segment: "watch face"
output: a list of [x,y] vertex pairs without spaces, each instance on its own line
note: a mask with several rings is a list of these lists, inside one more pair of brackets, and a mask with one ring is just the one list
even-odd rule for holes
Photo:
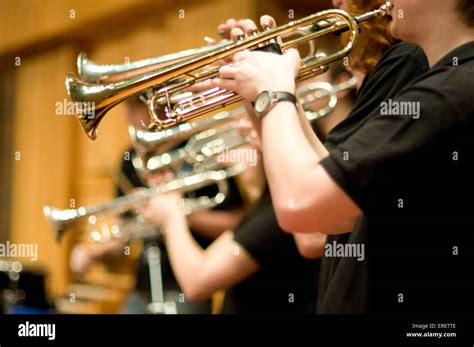
[[264,91],[258,96],[255,102],[255,110],[259,113],[264,112],[271,104],[271,96],[269,92],[268,91]]

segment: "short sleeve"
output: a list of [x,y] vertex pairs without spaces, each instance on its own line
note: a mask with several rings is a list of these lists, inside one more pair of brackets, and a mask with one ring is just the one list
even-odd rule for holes
[[292,236],[282,230],[278,225],[274,211],[271,204],[263,208],[255,209],[234,232],[234,240],[240,244],[252,257],[265,267],[279,261],[279,257],[287,257],[294,253],[298,252]]
[[[452,138],[463,122],[458,108],[451,102],[442,89],[434,89],[423,83],[419,83],[407,89],[394,99],[389,100],[383,104],[370,116],[370,120],[352,136],[332,149],[329,156],[320,163],[335,181],[357,204],[366,214],[392,192],[404,192],[403,182],[415,181],[408,176],[415,175],[409,168],[419,167],[419,158],[426,159],[432,149],[442,148],[441,142],[445,139]],[[434,168],[436,163],[431,163]]]

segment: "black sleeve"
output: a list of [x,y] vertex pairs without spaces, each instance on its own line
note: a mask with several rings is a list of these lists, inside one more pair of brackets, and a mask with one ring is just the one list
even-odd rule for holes
[[[213,210],[229,211],[229,210],[241,208],[243,205],[243,199],[235,177],[231,177],[227,180],[228,188],[228,193],[224,201],[220,204],[216,206]],[[218,192],[218,187],[214,184],[202,188],[197,190],[195,193],[196,196],[215,196]]]
[[329,134],[327,138],[329,144],[342,142],[352,135],[356,130],[361,128],[370,119],[369,115],[376,109],[378,109],[381,102],[395,96],[405,87],[410,84],[420,76],[427,72],[429,68],[427,59],[423,50],[414,44],[402,43],[393,47],[385,53],[378,64],[370,74],[366,76],[362,85],[358,93],[357,99],[353,109],[345,120],[335,127]]
[[360,99],[358,103],[362,107],[375,96],[380,100],[375,100],[376,105],[385,100],[394,96],[418,77],[428,71],[429,67],[428,61],[425,53],[419,46],[408,43],[400,43],[388,50],[381,59],[379,63],[373,71],[366,77],[362,86],[359,92]]
[[292,235],[284,232],[278,225],[275,213],[271,204],[261,204],[257,203],[254,209],[234,232],[234,240],[239,243],[242,247],[246,249],[253,258],[258,261],[261,266],[265,267],[279,261],[278,257],[283,256],[288,257],[292,255],[298,256],[298,251]]
[[243,207],[243,200],[237,181],[235,177],[231,177],[226,181],[228,181],[229,187],[229,193],[227,197],[222,204],[216,206],[215,210],[227,210],[238,209]]
[[[330,150],[330,155],[321,162],[326,171],[336,182],[359,206],[366,213],[370,213],[371,208],[381,203],[392,194],[391,199],[395,193],[416,191],[416,186],[404,187],[410,182],[417,182],[421,188],[426,180],[436,181],[443,165],[439,161],[446,157],[446,153],[429,153],[444,148],[441,142],[450,139],[455,139],[465,121],[458,109],[450,100],[449,93],[439,88],[432,88],[433,83],[428,81],[416,84],[406,89],[398,96],[393,99],[393,103],[414,102],[419,103],[420,111],[418,120],[408,115],[382,115],[381,106],[370,116],[370,120],[356,133],[343,143]],[[439,184],[427,188],[433,191],[442,188]],[[429,170],[419,164],[422,159],[429,166]],[[421,169],[422,173],[413,172],[412,168]],[[441,86],[445,81],[438,81]],[[417,191],[419,195],[423,195],[421,191]],[[424,177],[417,177],[423,173]]]

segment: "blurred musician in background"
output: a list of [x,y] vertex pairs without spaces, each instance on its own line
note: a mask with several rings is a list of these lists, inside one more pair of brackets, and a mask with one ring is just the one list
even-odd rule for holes
[[[311,243],[313,253],[305,259],[299,254],[307,250],[298,250],[299,246],[291,235],[284,233],[277,224],[268,189],[266,189],[238,227],[222,235],[207,249],[203,250],[192,238],[183,214],[178,207],[181,197],[179,193],[162,195],[150,200],[143,215],[151,222],[162,228],[174,272],[187,297],[194,301],[206,300],[215,292],[223,289],[227,289],[222,313],[268,313],[272,312],[301,313],[310,313],[314,312],[319,263],[317,259],[321,257],[325,236],[321,234],[317,244]],[[347,115],[352,107],[351,92],[349,88],[338,93],[339,102],[330,116],[319,119],[314,124],[323,136]],[[341,63],[331,73],[320,76],[313,81],[323,81],[335,84],[346,81],[350,78]],[[227,33],[228,37],[234,39],[244,32],[231,32],[233,28],[246,28],[246,21],[236,21],[232,19],[219,26],[219,31]],[[311,111],[317,111],[327,99],[310,106]],[[243,129],[250,128],[248,124],[242,122],[238,125]],[[259,150],[259,141],[252,143]]]
[[187,298],[196,302],[208,300],[215,292],[227,289],[222,314],[283,312],[288,313],[310,313],[314,304],[313,300],[315,288],[315,272],[318,266],[316,262],[304,259],[299,254],[295,243],[291,235],[284,233],[278,226],[266,188],[261,197],[239,226],[222,234],[206,249],[199,245],[193,237],[180,206],[182,196],[177,192],[160,195],[149,200],[143,213],[144,217],[161,228],[173,271]]
[[[217,237],[226,230],[234,228],[243,216],[243,199],[235,179],[231,177],[229,181],[229,193],[225,201],[211,211],[205,210],[193,213],[187,217],[187,223],[191,226],[193,239],[201,247],[205,248]],[[165,301],[172,301],[176,303],[178,314],[202,314],[211,313],[211,299],[198,303],[191,302],[186,298],[180,298],[181,290],[170,267],[167,252],[160,235],[157,230],[157,237],[144,240],[143,250],[151,246],[158,246],[161,251],[161,267]],[[79,275],[87,272],[94,263],[100,261],[106,262],[124,256],[124,247],[128,244],[128,240],[113,239],[104,243],[90,244],[77,244],[72,250],[70,262],[71,269]],[[147,305],[151,302],[150,289],[150,275],[146,255],[143,251],[138,267],[135,290],[130,295],[122,313],[134,314],[147,313]],[[122,196],[137,188],[148,186],[148,182],[143,182],[133,165],[131,160],[135,154],[135,150],[132,146],[122,162],[121,171],[118,176],[117,195]],[[144,103],[137,97],[129,100],[127,104],[127,121],[138,129],[142,127],[142,121],[147,122],[147,109]],[[160,150],[167,151],[182,145],[182,143],[174,143],[170,141],[161,146]],[[211,196],[215,193],[212,187],[206,187],[199,190],[198,194]],[[131,213],[121,218],[136,218]],[[184,252],[181,257],[187,257]]]

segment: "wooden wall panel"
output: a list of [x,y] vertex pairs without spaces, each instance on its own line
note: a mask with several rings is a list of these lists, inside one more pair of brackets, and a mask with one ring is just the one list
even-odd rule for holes
[[2,77],[0,80],[0,243],[5,243],[8,239],[9,232],[10,208],[10,197],[11,193],[10,186],[10,182],[12,174],[11,165],[11,158],[13,137],[14,101],[15,97],[14,90],[14,85],[15,77],[13,71],[9,70],[4,70],[0,72]]
[[26,44],[33,44],[50,36],[54,36],[62,32],[66,32],[86,22],[101,18],[105,16],[152,2],[148,0],[120,0],[108,1],[86,0],[0,0],[0,6],[2,13],[2,23],[0,26],[0,36],[2,39],[0,42],[0,51],[4,51],[11,50]]
[[20,259],[23,263],[45,267],[50,273],[50,283],[53,294],[64,290],[67,279],[66,264],[66,249],[54,241],[53,234],[42,212],[42,205],[48,201],[58,206],[67,206],[69,202],[71,182],[75,177],[72,170],[75,159],[75,132],[76,122],[72,117],[56,115],[56,103],[67,97],[64,88],[64,71],[69,68],[73,53],[70,46],[43,54],[22,62],[22,65],[16,68],[16,91],[14,127],[14,142],[13,151],[10,155],[13,173],[11,231],[11,241],[17,243],[33,243],[38,245],[39,258],[36,263],[26,259]]

